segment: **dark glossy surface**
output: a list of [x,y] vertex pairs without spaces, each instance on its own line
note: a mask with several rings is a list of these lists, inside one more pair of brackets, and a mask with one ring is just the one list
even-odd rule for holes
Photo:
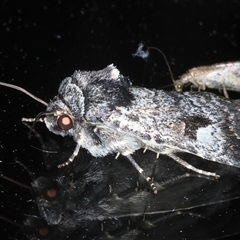
[[[240,53],[239,47],[240,37],[240,1],[128,1],[77,1],[69,3],[69,1],[0,1],[0,67],[1,81],[21,86],[47,102],[56,95],[59,84],[64,78],[71,75],[76,69],[87,70],[95,70],[104,68],[109,64],[114,63],[122,74],[129,76],[134,85],[159,88],[172,83],[166,65],[159,53],[151,51],[151,58],[146,62],[141,59],[132,57],[140,42],[160,48],[168,58],[175,78],[192,67],[230,61],[238,61]],[[240,170],[211,162],[188,155],[182,156],[195,166],[222,174],[220,181],[212,181],[194,176],[174,181],[166,186],[157,196],[148,195],[151,209],[156,207],[156,211],[165,211],[153,215],[153,211],[144,210],[150,220],[156,222],[156,226],[147,230],[142,224],[142,219],[127,216],[126,218],[107,220],[106,229],[112,229],[116,222],[122,222],[111,234],[118,238],[120,234],[127,239],[131,238],[136,239],[238,239],[240,219],[239,214],[240,198],[239,177]],[[65,159],[70,156],[75,145],[71,139],[65,140],[48,132],[44,124],[37,124],[37,130],[41,135],[48,150],[57,151],[47,156],[35,148],[43,148],[35,136],[28,140],[28,129],[21,122],[21,117],[34,117],[46,108],[18,91],[0,86],[1,101],[0,110],[1,137],[0,142],[0,172],[5,175],[30,186],[32,180],[28,173],[18,164],[14,163],[15,159],[27,166],[36,178],[46,174],[46,167],[56,175],[55,165],[60,159]],[[36,208],[34,201],[35,195],[27,189],[19,187],[0,178],[0,201],[1,215],[22,224],[24,218],[38,214],[31,208]],[[161,183],[188,172],[169,158],[161,156],[157,163],[154,154],[140,151],[134,156],[142,165],[149,164],[145,167]],[[131,176],[120,178],[122,183],[128,186],[129,181],[134,183],[139,180],[138,175],[124,157],[116,161],[112,155],[103,161],[108,166],[109,162],[113,162],[112,172],[122,171],[126,168]],[[2,239],[27,239],[19,227],[1,221]],[[77,239],[89,234],[82,230],[65,235],[72,239]],[[91,157],[83,152],[78,161],[90,161]],[[103,233],[96,228],[92,234],[99,240]],[[127,229],[129,218],[132,224],[129,230]],[[239,94],[229,94],[235,98],[239,98]],[[134,194],[134,190],[129,188],[129,193]],[[127,235],[133,230],[133,235]]]

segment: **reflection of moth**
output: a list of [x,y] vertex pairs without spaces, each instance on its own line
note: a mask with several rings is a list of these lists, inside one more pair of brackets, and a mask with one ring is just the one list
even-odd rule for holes
[[[110,154],[121,154],[126,156],[143,177],[149,182],[154,192],[157,193],[157,188],[141,167],[136,163],[132,156],[135,151],[141,148],[148,149],[158,154],[165,154],[184,166],[200,174],[215,177],[220,177],[215,173],[207,172],[196,168],[186,162],[175,154],[179,152],[187,152],[215,162],[233,166],[240,167],[239,147],[240,143],[239,135],[240,131],[239,119],[240,115],[240,100],[230,101],[209,93],[202,93],[190,92],[180,94],[174,91],[170,92],[161,90],[132,87],[129,79],[121,75],[115,66],[109,65],[105,69],[97,71],[77,71],[70,77],[65,78],[59,87],[58,94],[48,104],[41,100],[37,99],[47,106],[46,111],[42,112],[34,119],[22,119],[30,122],[43,121],[51,132],[63,136],[72,136],[77,145],[72,155],[67,162],[63,163],[59,167],[67,165],[77,156],[81,146],[86,149],[95,157],[103,157]],[[1,85],[17,88],[22,91],[27,92],[14,86],[1,83]]]
[[[148,217],[144,217],[143,213],[149,214],[155,222],[159,220],[156,216],[156,206],[152,204],[151,211],[146,211],[146,206],[149,202],[148,200],[152,199],[150,204],[155,203],[154,195],[148,191],[137,191],[136,174],[132,171],[128,171],[129,164],[125,165],[123,161],[115,161],[114,167],[107,158],[101,159],[85,159],[76,159],[75,164],[59,170],[55,169],[46,172],[34,180],[34,176],[29,172],[33,179],[32,184],[32,191],[39,213],[31,211],[27,216],[22,227],[25,236],[32,240],[42,239],[51,240],[60,239],[58,240],[69,239],[73,240],[86,239],[137,239],[143,232],[140,230],[136,229],[136,224],[144,223],[144,227],[146,224],[146,231],[155,228],[155,225],[148,226],[150,220],[145,222]],[[29,187],[3,175],[0,177],[24,187]],[[173,215],[174,211],[171,209],[166,211]],[[130,227],[130,218],[132,217],[131,221],[135,223]],[[144,185],[147,183],[143,181]]]
[[196,67],[191,69],[185,74],[179,77],[179,79],[174,82],[175,89],[178,91],[182,91],[184,87],[191,84],[191,88],[197,88],[199,91],[208,88],[223,90],[223,92],[226,98],[229,98],[227,91],[236,91],[240,92],[240,62],[231,62],[227,63],[214,64],[210,66],[206,66]]
[[[219,207],[220,213],[226,213],[228,205],[235,199],[239,199],[239,183],[237,175],[229,174],[217,181],[213,181],[209,185],[209,180],[200,178],[196,175],[189,180],[188,176],[173,179],[159,194],[155,195],[150,191],[141,190],[141,185],[145,186],[146,182],[133,173],[133,169],[129,169],[129,163],[124,161],[117,161],[111,162],[109,158],[97,159],[76,158],[74,164],[59,170],[55,168],[34,179],[32,183],[34,199],[41,215],[32,211],[27,214],[28,218],[24,222],[24,232],[31,240],[44,239],[74,240],[85,239],[158,239],[162,236],[169,240],[173,236],[178,236],[181,229],[185,236],[191,236],[194,240],[202,231],[202,224],[211,225],[211,230],[205,231],[204,239],[215,234],[220,232],[222,225],[226,224],[226,220],[219,223],[219,219],[214,218]],[[149,171],[154,169],[153,176],[156,182],[161,183],[164,178],[168,179],[171,171],[168,171],[170,161],[151,161],[153,153],[147,152],[147,159],[139,152],[140,164],[144,164],[145,169]],[[194,233],[188,232],[189,224],[193,225]],[[175,169],[175,172],[182,172],[182,169]],[[201,218],[200,225],[194,225]],[[217,168],[221,169],[221,165],[215,164]],[[233,212],[236,216],[236,208]],[[233,233],[237,228],[236,224],[236,229],[232,229]],[[231,191],[228,190],[231,185]]]

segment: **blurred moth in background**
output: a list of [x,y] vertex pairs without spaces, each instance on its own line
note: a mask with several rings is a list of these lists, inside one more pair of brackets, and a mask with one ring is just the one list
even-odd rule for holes
[[225,97],[229,99],[228,91],[235,91],[240,92],[240,62],[229,62],[227,63],[221,63],[208,66],[195,67],[191,69],[186,73],[180,76],[178,80],[174,81],[174,84],[176,91],[182,91],[184,87],[190,85],[191,88],[197,88],[199,92],[202,90],[206,90],[206,88],[217,89],[220,91],[223,91]]

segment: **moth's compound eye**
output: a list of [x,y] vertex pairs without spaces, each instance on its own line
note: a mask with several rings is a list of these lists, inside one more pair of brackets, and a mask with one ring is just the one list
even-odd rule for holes
[[50,230],[48,226],[47,225],[43,226],[45,225],[42,226],[37,228],[36,231],[36,237],[39,239],[45,239],[49,236],[50,232]]
[[57,120],[58,127],[63,130],[68,130],[72,128],[73,128],[73,122],[72,118],[68,115],[66,114],[64,114],[60,116],[59,117]]
[[49,201],[52,201],[56,199],[58,195],[58,189],[55,187],[48,187],[50,188],[46,188],[43,193],[44,198]]
[[182,91],[183,85],[179,84],[176,85],[176,90],[178,91]]

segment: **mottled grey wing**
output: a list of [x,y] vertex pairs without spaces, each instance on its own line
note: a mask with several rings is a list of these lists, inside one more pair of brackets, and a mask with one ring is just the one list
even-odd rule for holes
[[197,93],[193,92],[183,93],[160,91],[141,88],[131,88],[135,98],[130,107],[118,107],[104,121],[108,126],[115,129],[123,134],[128,134],[137,138],[142,141],[147,148],[159,153],[174,152],[188,152],[212,161],[240,167],[239,147],[240,145],[239,135],[240,131],[239,119],[240,101],[238,100],[231,102],[216,95],[209,93]]

